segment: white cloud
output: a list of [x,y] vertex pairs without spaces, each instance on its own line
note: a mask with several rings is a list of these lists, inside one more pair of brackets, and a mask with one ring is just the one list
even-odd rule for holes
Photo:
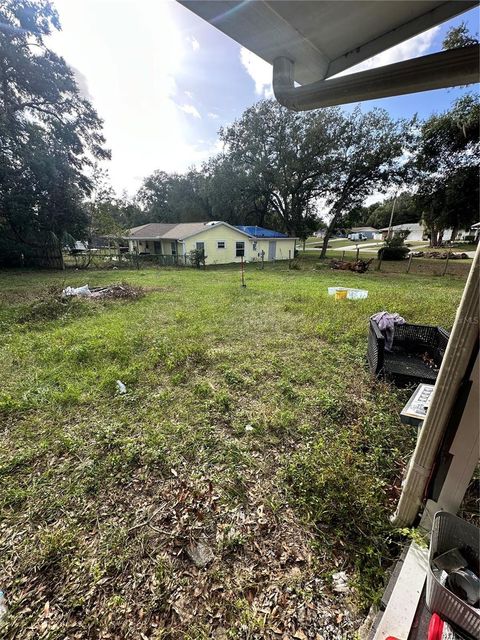
[[191,91],[185,90],[184,92],[187,97],[191,99],[193,99],[193,93]]
[[187,38],[187,40],[190,44],[193,50],[194,51],[198,51],[200,48],[200,44],[197,39],[193,36],[191,36]]
[[242,47],[240,53],[240,59],[243,66],[254,81],[256,94],[262,97],[269,97],[273,96],[272,81],[272,66],[247,49]]
[[432,45],[435,38],[441,27],[437,26],[379,54],[365,61],[338,74],[338,76],[349,74],[369,69],[387,65],[417,57],[426,54]]
[[207,115],[209,118],[214,119],[219,119],[220,116],[217,114],[213,112],[208,112]]
[[200,119],[201,117],[200,113],[199,112],[194,105],[188,104],[184,104],[186,105],[179,106],[179,109],[192,116],[195,118]]
[[[113,16],[109,0],[85,0],[81,3],[64,0],[55,0],[64,30],[49,37],[49,44],[88,79],[88,88],[93,104],[104,121],[104,131],[108,146],[112,151],[112,160],[106,164],[114,187],[120,194],[125,188],[131,195],[137,190],[143,178],[157,169],[180,172],[207,159],[215,149],[212,141],[211,146],[197,144],[195,125],[199,122],[200,114],[193,104],[192,98],[179,91],[176,78],[188,73],[196,45],[184,37],[175,17],[180,10],[175,2],[144,0],[141,11],[132,11],[132,0],[118,3],[118,9]],[[132,48],[123,46],[126,41],[132,41]]]

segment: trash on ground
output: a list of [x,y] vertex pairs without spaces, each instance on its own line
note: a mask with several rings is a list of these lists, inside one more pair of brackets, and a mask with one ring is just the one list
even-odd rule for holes
[[187,552],[190,558],[193,562],[198,568],[203,568],[210,562],[214,559],[214,554],[211,548],[206,544],[201,542],[189,544],[187,548]]
[[127,389],[125,385],[122,381],[118,380],[116,382],[117,389],[119,394],[125,394],[127,393]]
[[65,288],[62,293],[62,297],[84,297],[92,299],[134,299],[142,297],[144,294],[144,290],[140,287],[135,287],[125,283],[120,284],[113,284],[106,287],[96,287],[90,288],[88,284],[75,288],[70,286]]
[[[328,295],[334,295],[336,300],[343,299],[355,300],[364,299],[368,298],[368,290],[359,289],[342,287],[328,287]],[[346,291],[346,294],[342,293]]]
[[0,591],[0,624],[1,626],[2,618],[6,615],[7,611],[7,607],[3,591]]
[[348,585],[348,577],[345,571],[334,573],[332,575],[333,591],[340,593],[347,593],[350,589]]
[[62,293],[62,297],[89,297],[93,294],[88,285],[83,286],[74,288],[69,286],[64,289]]

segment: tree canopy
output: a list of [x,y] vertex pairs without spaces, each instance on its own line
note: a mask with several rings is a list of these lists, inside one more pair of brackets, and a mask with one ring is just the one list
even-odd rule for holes
[[478,219],[478,204],[479,200],[478,171],[480,156],[479,130],[480,126],[480,99],[474,95],[466,95],[456,101],[451,109],[441,114],[430,117],[421,127],[416,154],[413,161],[417,181],[419,185],[416,201],[425,221],[430,229],[433,246],[441,242],[443,232],[447,227],[452,229],[454,238],[459,228],[467,228]]
[[67,234],[78,237],[86,236],[89,216],[81,202],[91,189],[91,179],[87,176],[95,162],[109,157],[102,133],[102,123],[90,102],[80,95],[73,73],[64,60],[46,46],[44,38],[54,30],[60,28],[58,16],[49,0],[4,0],[0,6],[0,219],[3,261],[17,259],[20,253],[40,258],[45,257],[49,250],[59,253],[63,236]]
[[225,151],[211,159],[198,171],[191,170],[183,176],[158,171],[146,179],[138,195],[144,209],[148,211],[149,221],[184,221],[185,211],[189,220],[221,219],[234,224],[253,224],[272,227],[300,238],[307,238],[320,224],[320,211],[328,216],[330,234],[341,218],[373,192],[386,189],[401,171],[401,158],[408,142],[409,123],[393,120],[385,111],[377,109],[364,113],[358,107],[350,114],[336,108],[304,113],[289,111],[272,100],[264,100],[246,110],[240,118],[218,132]]

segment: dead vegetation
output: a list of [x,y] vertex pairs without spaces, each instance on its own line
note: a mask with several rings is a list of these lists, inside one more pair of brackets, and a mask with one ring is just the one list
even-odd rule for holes
[[71,319],[95,313],[95,309],[88,303],[98,301],[108,301],[112,300],[133,301],[141,299],[145,294],[145,288],[123,282],[103,287],[95,287],[90,290],[92,295],[88,296],[65,296],[63,287],[58,285],[47,287],[26,304],[22,308],[17,317],[17,322],[21,324],[39,323],[62,319]]

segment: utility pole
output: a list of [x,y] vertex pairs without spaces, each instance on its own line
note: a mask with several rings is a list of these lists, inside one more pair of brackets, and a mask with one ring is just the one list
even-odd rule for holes
[[390,219],[388,232],[387,236],[387,240],[390,239],[392,230],[392,225],[395,208],[397,199],[398,191],[398,189],[395,194],[394,201],[392,207]]

